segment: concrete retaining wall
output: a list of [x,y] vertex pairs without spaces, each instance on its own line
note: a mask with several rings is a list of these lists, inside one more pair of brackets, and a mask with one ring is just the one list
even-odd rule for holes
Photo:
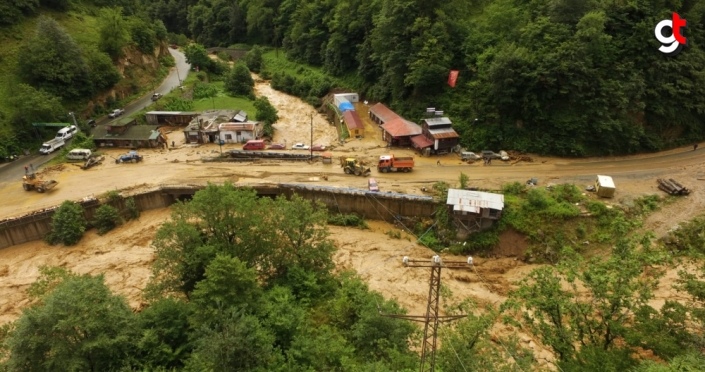
[[[331,213],[357,214],[366,218],[391,222],[400,221],[408,218],[431,217],[437,205],[431,197],[392,193],[375,193],[364,190],[305,185],[306,184],[280,184],[278,185],[251,185],[262,196],[290,195],[297,194],[305,199],[323,203]],[[43,239],[51,229],[51,219],[56,208],[34,212],[25,216],[0,222],[0,249],[10,246]],[[154,189],[135,194],[124,195],[134,198],[137,208],[141,211],[164,208],[169,206],[179,200],[188,200],[199,190],[205,187],[198,185],[166,185]],[[97,200],[80,201],[87,221],[92,221],[96,210],[102,204]],[[114,205],[124,213],[124,200]]]

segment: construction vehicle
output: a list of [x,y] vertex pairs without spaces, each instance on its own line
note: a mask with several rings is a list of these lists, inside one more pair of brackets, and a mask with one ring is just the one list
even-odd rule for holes
[[38,177],[34,171],[33,166],[30,172],[26,167],[25,170],[25,174],[23,177],[23,187],[25,191],[35,190],[40,193],[42,193],[55,187],[59,183],[55,180],[51,180],[45,181]]
[[396,157],[393,155],[383,155],[379,157],[378,170],[383,173],[392,172],[409,172],[413,169],[414,165],[414,157]]
[[343,167],[346,174],[354,174],[357,176],[368,176],[371,172],[370,168],[365,167],[358,159],[354,158],[350,158],[340,157],[341,167]]
[[85,162],[81,167],[81,169],[85,170],[97,165],[101,164],[105,158],[104,156],[99,156],[97,157],[93,156],[93,157],[88,158]]

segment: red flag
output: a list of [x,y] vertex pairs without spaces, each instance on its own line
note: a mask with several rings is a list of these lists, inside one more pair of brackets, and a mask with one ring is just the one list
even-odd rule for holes
[[448,83],[451,87],[455,87],[459,72],[458,70],[451,70],[448,79]]

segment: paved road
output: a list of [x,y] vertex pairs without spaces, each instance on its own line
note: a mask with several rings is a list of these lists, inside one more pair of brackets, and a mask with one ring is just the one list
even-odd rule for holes
[[[128,116],[140,111],[152,104],[151,97],[154,92],[166,94],[181,85],[181,81],[188,75],[191,65],[187,63],[184,54],[177,50],[169,48],[169,51],[174,58],[177,66],[171,70],[169,74],[158,88],[153,92],[151,91],[144,96],[134,101],[125,107],[125,112],[124,116]],[[48,155],[32,154],[34,155],[23,156],[19,159],[10,163],[0,164],[0,183],[7,182],[19,181],[24,173],[24,167],[32,165],[37,168],[59,155],[60,150]],[[107,123],[111,120],[107,115],[95,120],[99,125]]]

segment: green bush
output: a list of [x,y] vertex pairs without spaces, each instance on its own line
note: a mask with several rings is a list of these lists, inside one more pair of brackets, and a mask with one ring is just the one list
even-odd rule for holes
[[542,210],[548,207],[550,203],[550,197],[546,191],[542,189],[538,188],[533,188],[527,192],[527,199],[528,205],[532,208],[536,210]]
[[391,238],[396,239],[401,239],[401,232],[397,230],[389,230],[384,233]]
[[557,201],[562,202],[574,203],[582,201],[584,197],[581,190],[573,184],[561,184],[556,186],[551,190],[551,194]]
[[518,182],[514,182],[512,183],[503,185],[502,188],[502,192],[503,194],[518,195],[525,193],[527,190],[527,186],[523,184]]
[[133,197],[130,197],[125,200],[125,202],[126,216],[128,220],[138,219],[140,215],[140,210],[139,210]]
[[79,242],[85,232],[87,223],[85,219],[82,206],[77,203],[67,200],[61,204],[52,217],[51,230],[45,240],[52,245],[61,243],[67,246],[73,245]]
[[329,224],[339,226],[349,226],[363,228],[368,228],[366,221],[361,217],[355,214],[338,214],[329,216],[328,221]]
[[248,68],[255,73],[259,73],[262,69],[263,64],[262,53],[262,48],[258,46],[254,46],[245,56],[245,62]]
[[107,192],[106,192],[104,197],[108,203],[115,206],[120,204],[118,204],[122,199],[122,195],[121,197],[119,190],[111,190]]
[[93,224],[97,229],[99,235],[103,235],[113,229],[121,223],[121,219],[118,210],[114,207],[108,204],[104,204],[99,207],[96,211],[95,219]]
[[418,242],[423,245],[435,251],[438,251],[444,248],[445,246],[442,241],[439,240],[433,231],[429,231],[423,235],[419,237]]

